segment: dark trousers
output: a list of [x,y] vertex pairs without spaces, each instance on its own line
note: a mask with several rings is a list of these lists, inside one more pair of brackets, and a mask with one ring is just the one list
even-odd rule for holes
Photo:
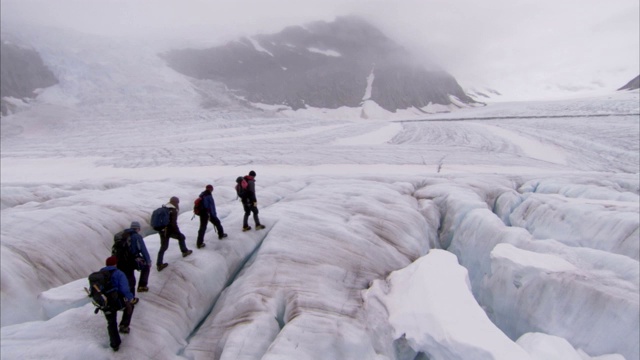
[[168,248],[169,244],[169,239],[173,238],[178,240],[180,249],[182,253],[188,251],[185,241],[186,237],[180,232],[174,233],[170,233],[165,230],[159,232],[161,244],[161,246],[158,253],[157,260],[156,264],[158,265],[163,264],[163,257],[165,252]]
[[[110,340],[110,346],[113,348],[118,348],[121,343],[119,332],[118,333],[117,311],[108,311],[104,313],[107,322],[108,332]],[[135,306],[131,304],[129,312],[126,308],[123,311],[122,319],[119,326],[125,327],[129,327],[131,320],[133,311]]]
[[141,287],[147,287],[150,273],[150,268],[151,268],[149,264],[144,264],[146,265],[141,265],[140,275],[139,279],[139,283],[138,286]]
[[218,217],[209,215],[211,214],[204,214],[199,215],[200,221],[200,226],[198,232],[197,245],[201,245],[204,241],[204,237],[209,220],[213,224],[215,228],[219,238],[221,238],[221,236],[224,232],[222,225]]
[[258,215],[259,212],[257,207],[253,206],[253,204],[249,203],[243,202],[244,213],[243,222],[243,227],[248,227],[248,219],[251,213],[253,213],[253,219],[255,223],[256,226],[260,225],[260,223]]
[[[139,284],[138,286],[142,287],[146,287],[148,283],[148,279],[150,274],[150,266],[145,264],[146,265],[141,265]],[[127,278],[129,284],[130,292],[135,296],[136,285],[136,281],[135,272],[133,269],[129,270],[123,270]]]
[[129,269],[125,270],[122,270],[126,276],[128,281],[129,287],[130,292],[135,296],[136,283],[135,272],[133,269]]

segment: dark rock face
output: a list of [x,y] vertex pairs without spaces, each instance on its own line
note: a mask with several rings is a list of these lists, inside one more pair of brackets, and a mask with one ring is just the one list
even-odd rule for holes
[[420,108],[431,103],[450,104],[449,95],[454,95],[464,102],[475,102],[466,95],[452,76],[441,70],[427,70],[426,66],[412,58],[410,54],[368,23],[356,17],[342,17],[331,23],[317,22],[303,26],[288,27],[276,34],[260,35],[231,42],[223,46],[202,50],[188,49],[171,51],[162,55],[171,67],[184,74],[199,79],[209,79],[222,82],[231,90],[248,101],[289,106],[295,110],[308,106],[334,109],[342,106],[355,107],[361,105],[367,86],[367,78],[373,72],[374,78],[370,98],[386,110],[393,111],[414,106]]
[[[51,86],[59,83],[53,74],[43,63],[42,59],[36,51],[24,48],[2,41],[0,45],[0,97],[31,98],[35,97],[34,90]],[[9,111],[10,104],[2,100],[2,114],[6,115]]]
[[619,89],[617,90],[632,90],[639,89],[640,87],[640,75]]

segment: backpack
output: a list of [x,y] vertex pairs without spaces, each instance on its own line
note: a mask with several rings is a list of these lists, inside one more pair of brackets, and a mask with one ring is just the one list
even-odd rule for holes
[[133,266],[135,261],[134,257],[131,251],[131,241],[130,232],[123,230],[114,235],[114,242],[112,246],[112,255],[117,257],[118,261],[118,269],[127,269]]
[[117,290],[111,281],[111,276],[115,270],[101,270],[93,273],[88,276],[89,285],[89,289],[85,289],[92,300],[92,302],[96,307],[95,313],[97,314],[100,310],[108,314],[112,311],[118,311],[124,307]]
[[203,200],[202,196],[197,197],[194,202],[193,211],[194,215],[200,215],[200,214],[204,207]]
[[161,231],[165,229],[169,224],[170,220],[170,216],[169,209],[163,204],[161,207],[153,211],[151,218],[150,224],[155,231]]
[[248,195],[248,184],[244,177],[240,176],[236,179],[237,186],[236,184],[235,190],[236,189],[237,196],[243,199],[247,197]]

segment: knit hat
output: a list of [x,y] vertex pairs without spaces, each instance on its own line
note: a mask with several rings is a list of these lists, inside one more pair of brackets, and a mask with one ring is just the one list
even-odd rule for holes
[[106,265],[109,266],[113,266],[117,265],[118,260],[117,257],[113,256],[112,256],[106,259]]
[[249,172],[249,176],[253,176],[254,177],[256,176],[256,172],[252,170]]
[[141,227],[139,222],[137,221],[132,221],[130,227],[130,228],[135,229],[140,229]]
[[209,184],[210,185],[206,185],[206,190],[211,191],[213,191],[214,187],[213,186]]
[[179,203],[179,198],[175,196],[171,197],[169,202],[174,205],[180,204]]

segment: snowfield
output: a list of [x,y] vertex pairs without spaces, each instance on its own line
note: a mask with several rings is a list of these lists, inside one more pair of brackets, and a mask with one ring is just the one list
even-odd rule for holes
[[[299,114],[242,110],[238,107],[204,108],[200,104],[214,100],[231,105],[215,87],[188,79],[167,68],[157,56],[158,47],[59,33],[34,34],[26,30],[21,36],[38,49],[61,83],[45,90],[21,112],[1,118],[1,354],[3,359],[398,359],[567,359],[630,360],[640,358],[639,236],[640,93],[636,91],[554,101],[503,103],[401,119],[361,119],[359,108],[349,112],[309,111]],[[173,196],[181,198],[179,224],[194,254],[183,259],[174,240],[165,256],[168,269],[150,272],[149,292],[140,294],[129,333],[116,354],[109,347],[104,316],[95,314],[83,289],[88,274],[101,268],[109,254],[114,233],[139,220],[154,263],[160,239],[149,227],[150,213]],[[198,222],[192,219],[191,204],[207,184],[213,184],[218,214],[229,237],[219,241],[211,225],[205,237],[207,248],[195,249]],[[256,170],[258,205],[265,230],[241,232],[243,210],[233,190],[235,177]]]

